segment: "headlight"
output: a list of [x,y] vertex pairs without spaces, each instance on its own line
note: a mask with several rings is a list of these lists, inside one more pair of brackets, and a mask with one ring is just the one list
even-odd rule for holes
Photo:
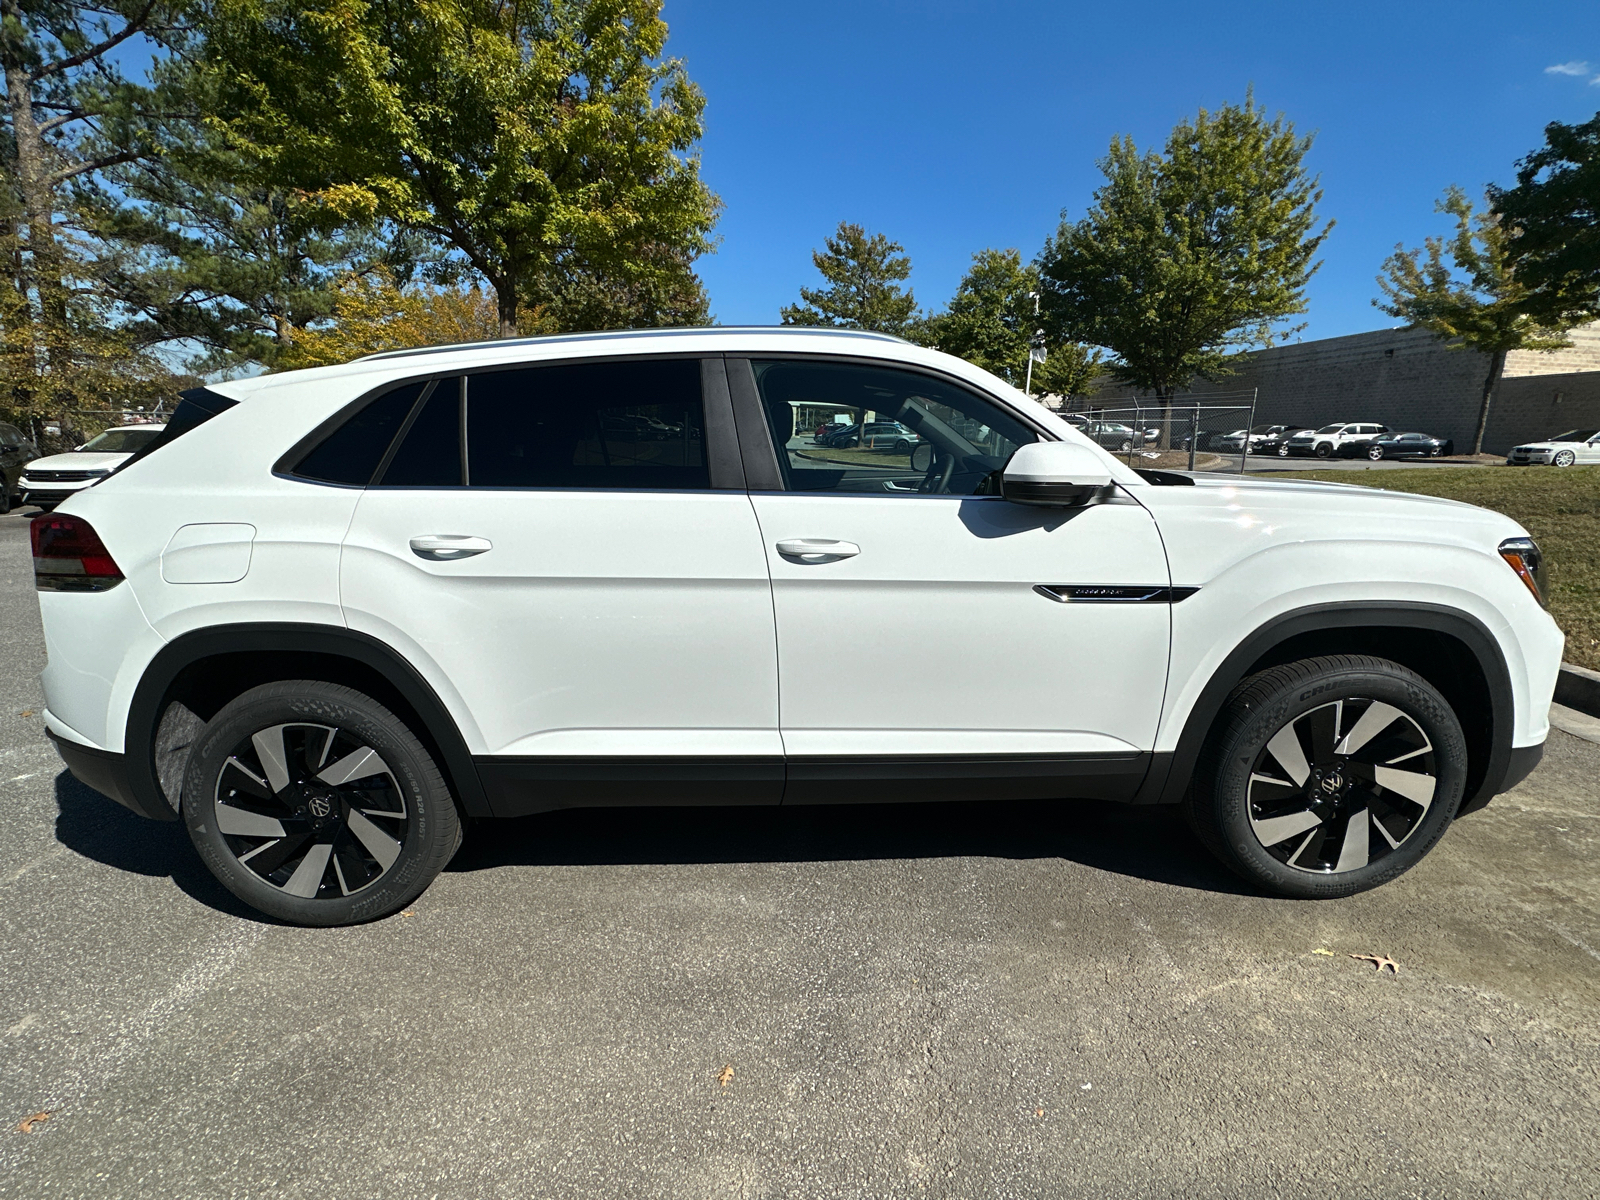
[[1543,554],[1533,539],[1525,537],[1504,540],[1498,547],[1500,555],[1519,576],[1541,606],[1548,608],[1547,568]]

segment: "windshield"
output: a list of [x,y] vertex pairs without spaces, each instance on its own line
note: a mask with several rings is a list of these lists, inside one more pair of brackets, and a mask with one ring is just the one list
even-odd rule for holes
[[1553,436],[1549,440],[1555,442],[1586,442],[1595,437],[1600,430],[1590,429],[1578,429],[1569,431]]
[[120,453],[133,453],[152,443],[161,433],[163,428],[159,425],[136,429],[115,429],[106,431],[79,448],[83,452]]
[[1346,427],[1342,424],[1334,424],[1315,430],[1319,434],[1335,434],[1340,432]]

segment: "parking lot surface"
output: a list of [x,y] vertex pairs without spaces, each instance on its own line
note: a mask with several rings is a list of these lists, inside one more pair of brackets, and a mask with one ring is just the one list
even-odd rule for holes
[[[1517,790],[1461,822],[1415,871],[1383,889],[1338,902],[1292,902],[1255,896],[1215,865],[1167,812],[1094,804],[941,805],[771,810],[667,809],[563,813],[482,829],[410,912],[364,927],[311,931],[262,921],[210,881],[178,825],[147,823],[68,777],[43,734],[36,677],[44,656],[22,516],[0,517],[0,1197],[915,1197],[1594,1196],[1600,1157],[1600,746],[1553,731],[1544,765]],[[1395,973],[1353,955],[1390,956]]]

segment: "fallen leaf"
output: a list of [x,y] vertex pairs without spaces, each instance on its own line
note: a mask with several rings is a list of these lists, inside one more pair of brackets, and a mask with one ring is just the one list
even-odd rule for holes
[[34,710],[24,710],[18,715],[21,717],[26,718],[34,715]]
[[16,1128],[18,1132],[26,1134],[33,1132],[34,1126],[50,1121],[52,1114],[48,1111],[42,1110],[31,1115],[20,1121]]
[[1393,973],[1398,973],[1398,964],[1391,958],[1385,955],[1376,955],[1352,954],[1348,957],[1359,960],[1372,962],[1380,974],[1387,967]]
[[1044,1109],[1039,1107],[1036,1111],[1036,1117],[1042,1117],[1044,1114]]
[[717,1076],[717,1080],[724,1089],[733,1079],[735,1075],[734,1069],[729,1065],[725,1065]]
[[1313,954],[1324,956],[1333,957],[1335,956],[1334,952],[1325,948],[1319,947],[1313,950]]
[[403,918],[406,917],[411,917],[415,915],[414,910],[406,910],[397,915]]

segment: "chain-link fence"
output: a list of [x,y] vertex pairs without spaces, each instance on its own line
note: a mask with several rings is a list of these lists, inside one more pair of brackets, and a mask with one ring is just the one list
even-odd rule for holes
[[1136,400],[1125,404],[1082,404],[1078,411],[1065,411],[1061,415],[1104,448],[1126,459],[1131,466],[1196,471],[1245,471],[1247,454],[1260,452],[1260,436],[1254,432],[1255,393],[1249,392],[1235,402],[1218,402],[1214,394],[1201,397],[1180,396],[1166,402]]

